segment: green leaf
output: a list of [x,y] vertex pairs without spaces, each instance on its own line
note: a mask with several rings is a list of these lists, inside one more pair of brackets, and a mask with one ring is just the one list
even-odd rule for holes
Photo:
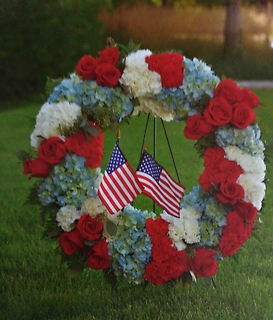
[[30,157],[29,153],[27,153],[27,152],[23,150],[20,150],[16,152],[16,155],[18,159],[24,162],[25,161],[29,159]]
[[94,136],[98,136],[99,134],[98,128],[97,130],[95,127],[88,125],[86,125],[82,127],[82,129]]
[[109,234],[111,236],[115,236],[117,232],[117,227],[112,221],[108,220],[106,224],[106,230]]
[[107,283],[109,283],[111,286],[113,291],[117,291],[117,277],[112,269],[108,268],[103,270],[104,277]]

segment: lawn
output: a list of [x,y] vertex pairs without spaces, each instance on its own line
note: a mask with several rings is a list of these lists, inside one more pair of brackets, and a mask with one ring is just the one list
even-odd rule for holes
[[[272,164],[268,163],[268,184],[265,204],[261,218],[263,222],[259,227],[258,233],[260,242],[252,236],[236,255],[237,261],[227,258],[219,263],[219,270],[215,277],[217,289],[209,282],[199,278],[196,284],[189,290],[179,287],[169,288],[150,285],[144,288],[119,282],[117,292],[113,292],[108,284],[104,282],[101,271],[87,270],[76,279],[65,279],[63,267],[57,267],[54,252],[57,243],[41,239],[43,229],[37,207],[24,204],[27,198],[29,188],[34,182],[22,174],[22,166],[15,156],[17,149],[29,149],[29,136],[33,128],[32,118],[36,115],[41,105],[34,103],[23,103],[15,106],[9,105],[1,107],[0,126],[1,130],[0,143],[1,178],[0,191],[1,219],[0,228],[0,319],[9,320],[71,319],[75,320],[90,319],[165,319],[243,319],[273,319],[273,299],[272,295],[273,279],[273,215],[271,211],[273,199],[273,191],[271,181],[273,177]],[[182,183],[190,191],[202,169],[202,163],[193,147],[193,143],[183,138],[183,124],[171,122],[166,124]],[[139,158],[146,117],[142,116],[133,118],[130,125],[124,124],[121,129],[121,147],[130,162],[136,168]],[[263,133],[263,140],[269,142],[272,136],[273,91],[260,90],[255,92],[260,96],[263,108],[256,110],[257,118]],[[158,120],[157,147],[157,160],[175,176],[175,172],[160,123]],[[101,168],[105,168],[115,141],[115,136],[108,132],[105,138],[105,157]],[[133,205],[152,210],[152,205],[148,198],[141,198]],[[147,135],[148,151],[153,152],[152,122]]]

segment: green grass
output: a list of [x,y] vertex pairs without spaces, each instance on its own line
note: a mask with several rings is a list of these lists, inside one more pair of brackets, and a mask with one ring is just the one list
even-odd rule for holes
[[[0,126],[1,130],[0,143],[0,172],[1,176],[0,193],[1,221],[0,226],[0,319],[11,320],[70,319],[74,320],[91,319],[162,319],[166,320],[171,319],[243,319],[273,319],[272,289],[273,283],[273,232],[273,216],[271,212],[273,194],[271,182],[269,182],[265,204],[262,216],[263,223],[259,230],[260,243],[252,236],[238,253],[238,263],[227,258],[220,262],[218,272],[215,278],[217,290],[203,279],[198,279],[197,283],[188,292],[179,286],[171,289],[150,285],[145,289],[119,281],[118,292],[112,292],[110,286],[104,282],[101,272],[88,270],[76,279],[64,279],[64,268],[56,266],[54,251],[56,243],[41,239],[43,228],[40,220],[38,208],[34,206],[24,205],[28,192],[28,187],[34,182],[22,174],[22,167],[15,155],[18,149],[29,149],[29,136],[33,128],[29,119],[35,116],[41,107],[36,102],[13,107],[9,105],[0,112]],[[166,124],[181,178],[182,183],[186,185],[188,193],[193,185],[197,184],[196,180],[202,169],[202,164],[195,151],[192,143],[183,138],[183,124],[171,122]],[[130,126],[124,124],[121,131],[121,147],[130,162],[136,167],[141,147],[142,137],[146,119],[142,116],[138,118],[133,118]],[[257,110],[258,121],[263,131],[263,139],[269,141],[272,136],[271,118],[273,107],[273,91],[259,90],[258,92],[264,108]],[[166,142],[158,120],[157,159],[175,176],[170,156],[166,150]],[[108,160],[115,140],[114,134],[108,133],[105,140],[105,155],[103,169]],[[147,137],[148,151],[153,152],[152,122]],[[152,208],[151,200],[142,198],[134,206]],[[268,178],[272,180],[272,165],[268,164]]]

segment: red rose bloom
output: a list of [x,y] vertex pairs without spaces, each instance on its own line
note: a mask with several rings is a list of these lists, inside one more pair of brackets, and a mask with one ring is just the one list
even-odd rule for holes
[[212,276],[216,273],[218,268],[217,261],[216,259],[218,255],[216,251],[209,250],[202,248],[197,248],[195,257],[193,259],[189,259],[189,264],[191,269],[197,277],[205,277]]
[[114,65],[107,63],[101,63],[103,64],[98,64],[96,68],[96,72],[97,76],[96,80],[99,85],[103,86],[114,87],[118,85],[118,82],[120,78],[121,74],[120,70],[115,67]]
[[208,123],[214,126],[219,126],[224,125],[230,122],[232,118],[232,108],[230,104],[225,99],[221,97],[217,97],[210,100],[209,104],[205,110],[204,113],[204,117],[207,123]]
[[256,116],[256,115],[252,109],[245,103],[238,103],[233,106],[233,110],[231,124],[240,129],[243,129],[247,127],[255,120]]
[[67,232],[64,233],[59,236],[59,244],[66,255],[69,256],[73,254],[78,251],[85,246],[84,242],[80,234],[77,229],[74,229],[73,231]]
[[98,61],[100,63],[106,63],[114,65],[116,64],[120,56],[119,52],[117,47],[109,47],[111,48],[106,48],[102,51],[99,52],[99,57],[100,57]]
[[103,151],[104,137],[99,127],[90,122],[89,124],[94,127],[98,130],[99,134],[98,136],[94,136],[89,133],[85,133],[88,135],[89,139],[87,141],[86,137],[82,131],[80,131],[76,134],[70,137],[66,138],[65,145],[66,149],[70,152],[82,156],[86,158],[85,165],[86,165],[92,168],[98,168],[101,163],[103,155]]
[[220,82],[214,91],[214,97],[223,97],[231,105],[237,102],[242,100],[243,95],[242,91],[238,86],[236,83],[236,82],[229,78],[226,78],[226,79]]
[[241,202],[237,202],[234,207],[234,211],[236,211],[244,221],[245,221],[249,223],[255,222],[254,221],[258,212],[258,208],[254,207],[252,203],[243,201],[239,201]]
[[106,239],[104,238],[93,245],[91,249],[91,253],[87,260],[88,267],[96,270],[105,269],[110,265],[110,258],[108,253],[108,249]]
[[244,102],[252,109],[259,106],[259,101],[260,101],[259,97],[248,88],[243,88],[242,91],[243,95],[242,102]]
[[103,226],[102,222],[94,218],[87,214],[83,214],[80,218],[77,225],[77,229],[81,235],[85,240],[92,241],[100,239],[102,234]]
[[190,139],[195,140],[199,139],[203,136],[211,132],[212,128],[212,125],[208,124],[205,120],[203,116],[199,114],[195,114],[195,115],[188,117],[186,121],[186,125],[184,130],[184,134],[187,139]]
[[88,55],[84,55],[79,61],[76,66],[76,73],[84,79],[82,80],[94,80],[96,79],[96,75],[95,71],[97,66],[97,59],[93,57]]
[[43,140],[40,145],[38,151],[38,157],[42,159],[50,164],[55,164],[60,162],[62,158],[64,158],[66,154],[66,150],[65,145],[63,140],[58,137],[50,137],[50,138]]
[[35,159],[29,159],[25,161],[23,165],[24,167],[24,169],[23,173],[26,174],[30,174],[30,178],[35,177],[45,177],[49,175],[51,167],[48,162],[44,161],[43,159],[37,158]]
[[244,191],[243,187],[239,184],[233,181],[225,181],[220,184],[220,189],[221,193],[217,193],[216,196],[218,200],[225,204],[225,203],[229,203],[234,204],[238,201],[242,199],[244,195]]

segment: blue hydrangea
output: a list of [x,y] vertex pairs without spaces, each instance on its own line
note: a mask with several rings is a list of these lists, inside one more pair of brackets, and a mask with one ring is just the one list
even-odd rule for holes
[[63,162],[54,166],[50,173],[37,188],[38,198],[40,200],[41,204],[45,206],[56,203],[61,207],[69,205],[73,205],[78,209],[80,209],[84,200],[90,197],[94,197],[97,195],[96,180],[100,174],[100,169],[91,169],[84,166],[85,158],[74,154],[67,154]]
[[265,149],[263,142],[261,140],[261,132],[257,123],[256,125],[250,126],[244,129],[239,129],[228,125],[221,127],[217,130],[216,137],[216,142],[219,146],[224,147],[231,145],[235,145],[243,151],[253,156],[259,155],[264,158],[263,152]]
[[105,108],[109,109],[113,115],[112,121],[120,122],[122,118],[131,114],[133,109],[133,105],[128,96],[124,94],[121,87],[102,87],[97,84],[96,81],[81,81],[77,76],[70,77],[72,78],[65,79],[58,85],[54,89],[53,93],[49,97],[47,101],[49,103],[54,103],[66,100],[71,103],[75,103],[82,107],[90,108],[94,114],[100,109]]
[[146,232],[145,223],[147,218],[154,217],[155,213],[148,213],[148,211],[143,212],[129,205],[127,205],[120,214],[117,229],[117,233],[114,242],[110,242],[108,246],[109,256],[110,254],[113,269],[116,275],[126,278],[128,282],[138,283],[142,281],[142,277],[145,267],[149,261],[151,256],[151,250],[152,244],[149,236]]

